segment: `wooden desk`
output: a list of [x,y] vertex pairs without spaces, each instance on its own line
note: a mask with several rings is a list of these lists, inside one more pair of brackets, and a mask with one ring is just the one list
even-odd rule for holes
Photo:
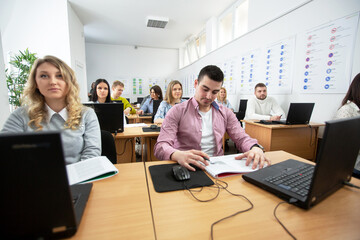
[[[146,168],[152,209],[157,239],[206,239],[210,239],[211,224],[220,219],[243,209],[247,209],[249,205],[245,200],[231,195],[223,190],[217,199],[210,202],[198,202],[186,191],[178,191],[163,193],[156,193],[148,170],[148,166],[157,164],[172,163],[170,160],[165,162],[145,162]],[[360,209],[360,191],[353,188],[343,187],[310,210],[305,210],[289,204],[282,204],[277,211],[277,216],[298,239],[359,239],[360,233],[359,223]],[[290,239],[289,235],[282,228],[273,216],[274,207],[282,200],[277,197],[243,180],[240,175],[229,177],[221,179],[228,183],[230,192],[242,194],[249,198],[254,203],[254,208],[248,212],[240,214],[215,225],[214,230],[214,239]],[[275,163],[290,158],[307,161],[294,155],[281,151],[265,153]],[[216,190],[207,188],[195,195],[202,199],[207,199],[215,195]],[[359,186],[360,181],[356,179],[351,181]]]
[[312,123],[308,125],[266,125],[254,122],[259,120],[242,120],[245,124],[245,132],[253,138],[257,139],[260,144],[264,147],[266,151],[270,151],[283,150],[309,160],[315,160],[316,156],[318,134],[320,126],[324,126],[324,124]]
[[130,128],[125,128],[123,133],[118,133],[115,139],[115,143],[117,155],[117,163],[125,163],[136,162],[135,148],[136,138],[137,137],[141,138],[142,151],[142,161],[160,161],[154,155],[154,151],[153,153],[155,143],[156,143],[159,132],[143,132],[142,127],[132,127]]
[[152,116],[140,116],[137,114],[129,114],[131,115],[127,116],[129,120],[130,125],[132,123],[147,123],[151,124]]
[[118,174],[110,178],[99,181],[93,182],[93,188],[77,233],[72,239],[84,239],[89,240],[94,239],[98,240],[117,239],[155,239],[153,224],[144,168],[143,163],[134,163],[130,164],[119,164],[115,166],[120,170]]
[[154,155],[154,147],[157,141],[158,135],[159,137],[160,132],[143,132],[141,128],[142,133],[141,138],[142,136],[142,146],[143,144],[142,151],[143,149],[142,153],[143,161],[160,161]]
[[115,143],[117,155],[117,163],[125,163],[136,162],[135,148],[135,144],[136,142],[135,138],[141,135],[140,128],[136,127],[134,128],[124,128],[124,132],[120,133],[117,133],[116,137],[115,138]]

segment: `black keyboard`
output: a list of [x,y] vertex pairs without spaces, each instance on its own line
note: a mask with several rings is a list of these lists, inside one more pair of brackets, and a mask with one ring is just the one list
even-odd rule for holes
[[292,169],[291,172],[283,173],[279,174],[275,176],[271,176],[264,179],[266,181],[285,189],[295,193],[301,196],[307,196],[309,189],[315,166],[308,164],[296,169]]

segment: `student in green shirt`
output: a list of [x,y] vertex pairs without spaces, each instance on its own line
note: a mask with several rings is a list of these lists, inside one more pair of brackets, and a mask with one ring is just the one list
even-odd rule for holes
[[124,88],[124,84],[121,82],[117,80],[113,82],[112,87],[111,100],[115,101],[120,100],[123,102],[124,106],[124,114],[127,115],[131,113],[131,114],[135,114],[136,112],[136,111],[127,100],[126,98],[121,97],[121,95],[123,92]]

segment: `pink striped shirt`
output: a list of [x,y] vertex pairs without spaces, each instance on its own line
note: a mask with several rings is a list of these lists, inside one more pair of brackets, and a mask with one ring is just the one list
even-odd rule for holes
[[[199,113],[199,105],[195,98],[190,98],[189,100],[172,107],[167,114],[161,128],[161,131],[154,149],[155,155],[158,159],[165,160],[169,160],[172,153],[178,150],[184,151],[193,149],[201,151],[202,123],[201,115]],[[213,131],[215,143],[214,156],[224,155],[222,147],[222,139],[226,131],[241,152],[247,152],[253,145],[258,143],[256,139],[251,138],[241,127],[239,122],[234,113],[229,109],[214,102],[212,104],[213,109],[212,113]]]

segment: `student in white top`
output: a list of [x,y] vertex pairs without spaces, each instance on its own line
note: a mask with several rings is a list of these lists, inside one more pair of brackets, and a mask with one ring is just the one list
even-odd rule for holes
[[262,83],[258,83],[255,87],[255,97],[249,99],[247,103],[246,114],[245,119],[271,120],[280,120],[281,118],[285,118],[285,113],[279,105],[274,98],[267,96],[267,89],[266,85]]
[[[338,110],[335,116],[335,119],[348,118],[359,116],[360,116],[360,73],[356,75],[351,84],[346,95],[345,96],[342,102],[342,105]],[[360,151],[359,153],[354,168],[354,176],[360,178]]]

